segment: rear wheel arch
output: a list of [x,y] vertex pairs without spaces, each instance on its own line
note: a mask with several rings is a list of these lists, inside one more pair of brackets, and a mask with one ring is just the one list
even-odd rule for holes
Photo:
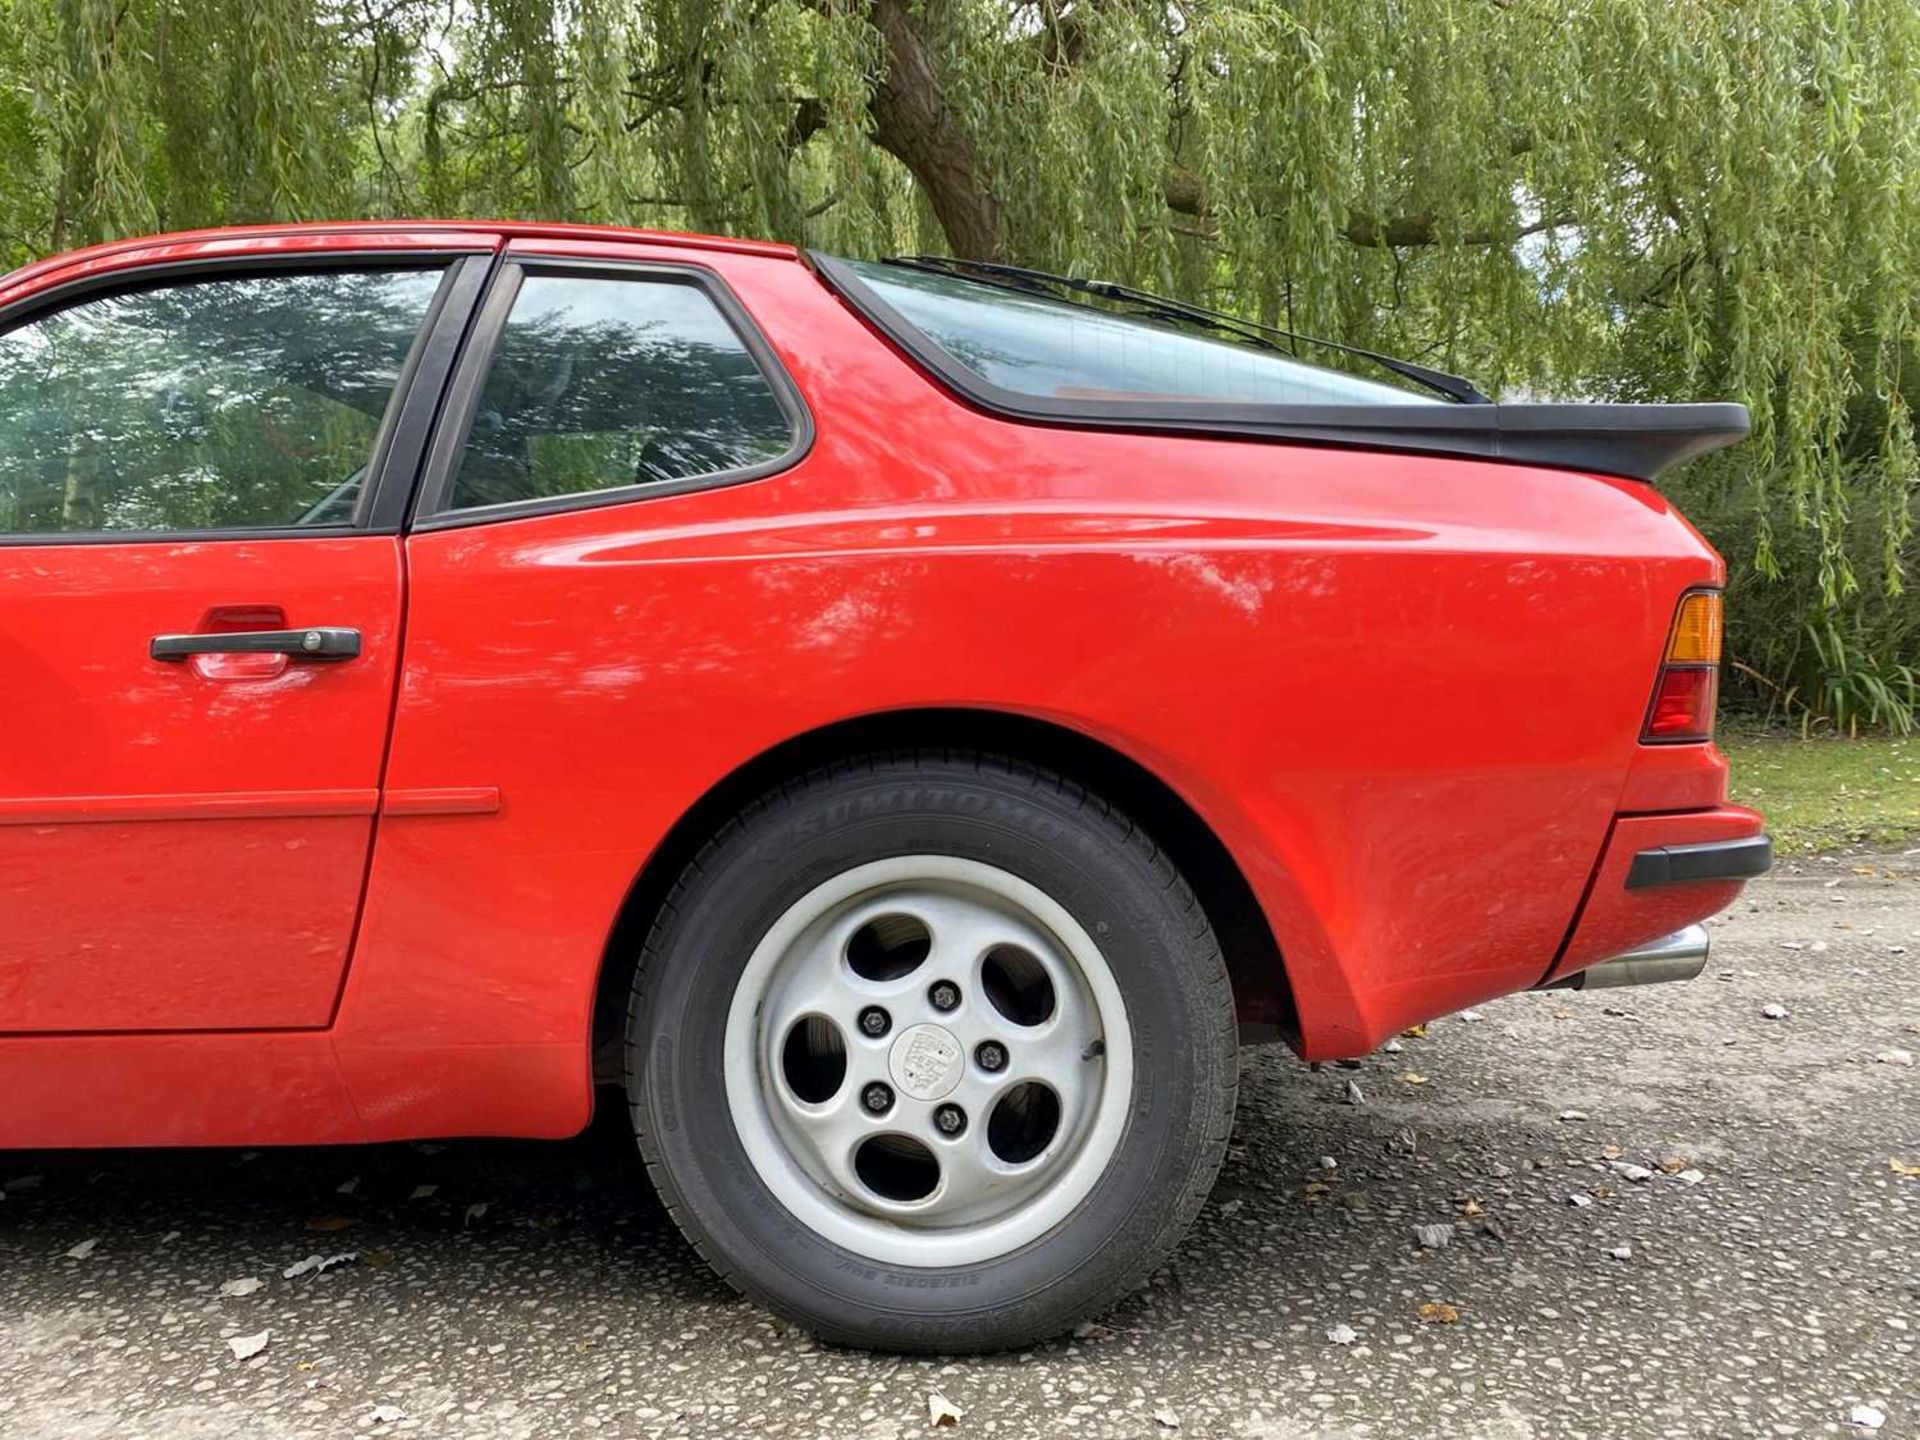
[[1193,807],[1153,772],[1115,748],[1070,727],[1004,711],[946,708],[889,711],[839,722],[788,739],[744,763],[712,786],[677,821],[636,876],[609,932],[596,985],[592,1033],[595,1079],[617,1081],[629,990],[639,954],[661,905],[684,867],[729,819],[754,800],[822,766],[903,750],[979,752],[1049,769],[1111,802],[1140,825],[1180,871],[1200,901],[1226,960],[1243,1035],[1250,1040],[1281,1038],[1297,1046],[1300,1030],[1293,992],[1273,930],[1236,858]]

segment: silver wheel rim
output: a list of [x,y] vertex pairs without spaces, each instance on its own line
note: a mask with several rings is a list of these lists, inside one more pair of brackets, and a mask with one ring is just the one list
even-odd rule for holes
[[[948,1266],[986,1261],[1035,1240],[1069,1217],[1106,1170],[1124,1131],[1134,1071],[1130,1031],[1118,984],[1088,932],[1043,891],[1002,869],[961,858],[929,855],[888,859],[856,867],[818,886],[786,911],[755,948],[735,989],[725,1031],[724,1072],[730,1116],[754,1170],[790,1213],[820,1236],[875,1261],[908,1266]],[[887,1017],[884,1033],[871,1033],[875,1009]]]

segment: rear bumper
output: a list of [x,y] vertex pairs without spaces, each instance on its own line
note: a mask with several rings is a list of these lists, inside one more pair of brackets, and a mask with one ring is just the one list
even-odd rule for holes
[[[1771,846],[1758,813],[1738,806],[1617,817],[1585,897],[1559,956],[1539,983],[1553,986],[1607,962],[1632,960],[1645,947],[1663,943],[1731,904],[1746,880],[1765,872],[1771,862]],[[1629,963],[1618,974],[1637,973]]]
[[1734,839],[1660,846],[1635,853],[1628,869],[1625,884],[1628,890],[1715,880],[1743,880],[1764,874],[1771,868],[1773,853],[1770,837],[1762,834]]
[[1692,980],[1702,972],[1709,958],[1710,936],[1704,924],[1695,924],[1600,962],[1537,988],[1580,990]]

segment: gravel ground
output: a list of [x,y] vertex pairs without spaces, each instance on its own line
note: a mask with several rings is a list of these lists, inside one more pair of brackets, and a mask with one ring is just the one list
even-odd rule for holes
[[[1866,1435],[1854,1407],[1878,1410],[1886,1436],[1920,1435],[1920,1182],[1895,1167],[1920,1162],[1920,1072],[1879,1055],[1920,1048],[1920,855],[1798,862],[1760,884],[1719,924],[1715,963],[1692,985],[1511,999],[1441,1021],[1355,1067],[1312,1071],[1274,1049],[1248,1053],[1237,1136],[1217,1191],[1187,1244],[1149,1286],[1076,1338],[1010,1356],[932,1363],[827,1350],[742,1303],[703,1270],[655,1204],[617,1122],[563,1145],[480,1142],[375,1149],[0,1155],[0,1436],[327,1436],[388,1430],[464,1436],[905,1436],[928,1432],[931,1392],[963,1411],[955,1436],[1307,1436]],[[296,1280],[281,1273],[306,1255],[358,1256]],[[236,1359],[227,1341],[265,1333],[260,1354]]]

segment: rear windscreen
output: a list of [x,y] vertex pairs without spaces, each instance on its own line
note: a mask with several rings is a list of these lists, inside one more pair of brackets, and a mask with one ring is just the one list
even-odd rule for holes
[[1189,332],[1158,321],[894,264],[844,261],[884,301],[954,360],[990,383],[1023,394],[1064,399],[1113,400],[1134,398],[1177,399],[1289,405],[1445,403],[1403,389],[1312,365],[1274,351]]

